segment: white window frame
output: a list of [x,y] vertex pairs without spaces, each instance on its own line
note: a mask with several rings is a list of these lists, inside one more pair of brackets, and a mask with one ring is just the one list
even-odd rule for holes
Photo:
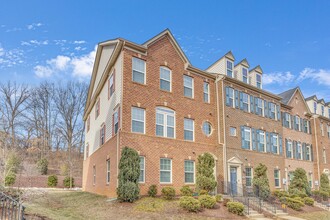
[[[275,188],[281,188],[281,182],[280,179],[281,181],[281,176],[280,169],[274,169],[274,184]],[[278,176],[276,179],[275,175],[275,171],[278,171]],[[279,185],[277,186],[276,187],[276,182],[277,178],[278,180]]]
[[306,157],[308,156],[309,158],[308,159],[306,158],[306,160],[311,161],[311,149],[310,145],[306,145]]
[[[262,78],[261,74],[256,73],[256,87],[260,89],[262,89]],[[258,75],[260,77],[260,81],[258,81]],[[260,83],[260,87],[259,88],[258,83]]]
[[[270,115],[269,115],[272,119],[277,120],[276,107],[275,103],[270,102]],[[274,117],[272,117],[272,114],[274,114]]]
[[[187,88],[192,90],[192,96],[190,97],[191,96],[186,96],[185,92],[184,95],[184,96],[188,98],[192,98],[193,100],[194,96],[194,78],[190,76],[186,75],[183,75],[183,79],[184,89]],[[190,87],[186,85],[185,84],[185,78],[187,79],[191,79],[191,87]]]
[[[298,157],[300,158],[297,159],[302,160],[303,159],[302,144],[299,142],[297,142],[297,145]],[[300,157],[299,157],[299,153],[300,153]]]
[[247,149],[251,150],[252,148],[252,129],[249,127],[244,127],[244,141],[246,141],[246,137],[247,137],[246,133],[249,133],[248,138],[249,136],[249,148]]
[[[196,180],[195,175],[195,161],[191,160],[184,160],[184,180],[185,184],[195,184],[195,178]],[[192,162],[193,164],[193,171],[186,171],[185,161],[186,162]],[[191,174],[192,172],[193,176],[193,182],[186,182],[186,173],[190,173]]]
[[[169,158],[160,158],[160,167],[159,165],[160,169],[160,174],[159,172],[160,176],[160,183],[163,184],[172,184],[172,163],[172,159]],[[165,160],[169,160],[170,162],[170,167],[171,169],[169,170],[162,170],[161,167],[161,161],[162,159]],[[161,182],[161,172],[170,172],[170,182]]]
[[[257,98],[257,109],[258,107],[257,112],[259,112],[260,110],[261,109],[261,115],[259,116],[264,116],[264,102],[261,98]],[[260,105],[261,103],[261,107]]]
[[[142,84],[146,84],[146,62],[145,60],[134,57],[132,57],[132,81],[138,83]],[[144,72],[139,71],[141,70],[134,69],[134,60],[136,60],[143,61],[144,65]],[[143,83],[135,81],[134,80],[134,71],[138,72],[144,75],[144,81]]]
[[[233,137],[237,136],[237,131],[236,127],[230,127],[230,132],[229,132],[231,137],[232,135]],[[232,133],[233,130],[234,133]]]
[[[131,110],[131,132],[134,133],[145,134],[146,130],[146,116],[145,109],[137,107],[132,107]],[[143,121],[138,119],[133,119],[133,109],[142,110],[143,110],[144,116]],[[142,122],[144,126],[143,127],[143,132],[133,131],[133,121]]]
[[[174,110],[168,108],[162,107],[157,107],[156,110],[156,126],[155,135],[159,137],[163,137],[175,139],[176,137],[176,114]],[[157,123],[157,114],[159,114],[163,115],[164,124]],[[163,127],[163,135],[158,135],[157,132],[157,125]],[[173,128],[173,137],[169,137],[167,131],[167,129],[168,127]],[[168,125],[168,116],[173,117],[174,124],[172,125],[174,126]]]
[[[162,66],[160,68],[160,88],[161,90],[171,92],[172,90],[172,72],[169,68]],[[168,82],[169,82],[170,85],[170,89],[169,90],[162,88],[161,87],[161,82],[162,80]],[[162,69],[169,72],[170,79],[169,80],[164,78],[162,78],[162,73],[161,75]]]
[[110,159],[107,159],[106,162],[106,170],[107,168],[106,173],[106,184],[109,185],[110,183],[110,178],[111,180],[110,173],[111,175],[110,170]]
[[[195,139],[194,129],[195,130],[194,120],[189,118],[184,118],[184,132],[185,134],[185,131],[192,132],[192,140],[186,139],[184,134],[184,139],[186,141],[194,141]],[[192,130],[187,128],[186,127],[186,122],[192,122]]]
[[114,88],[113,90],[114,86],[114,74],[113,72],[109,78],[109,99],[114,93]]
[[100,146],[104,145],[106,140],[105,141],[106,135],[106,129],[105,131],[106,128],[104,122],[101,127],[100,136]]
[[232,104],[233,105],[229,106],[235,108],[235,90],[233,88],[229,87],[228,86],[229,90],[228,88],[229,96],[228,94],[229,100],[232,100]]
[[288,158],[293,158],[293,145],[292,141],[287,140],[289,141],[287,141],[288,147],[288,151],[290,151],[291,155],[292,156]]
[[323,163],[326,164],[327,162],[326,154],[326,150],[324,148],[322,153]]
[[[205,103],[210,103],[210,84],[208,82],[204,82],[203,85],[203,99]],[[205,90],[206,88],[206,92]]]
[[[267,147],[266,144],[267,146],[266,139],[266,132],[263,130],[259,130],[260,142],[260,144],[262,139],[263,143],[262,141],[264,151],[262,152],[266,152],[267,151]],[[259,149],[259,146],[258,147]]]
[[[277,146],[276,147],[277,151],[276,154],[279,154],[279,138],[278,134],[273,134],[273,147]],[[274,141],[275,140],[277,141]]]
[[[226,62],[226,75],[231,78],[234,78],[233,71],[233,64],[234,66],[233,62],[232,62],[228,60]],[[228,71],[232,72],[231,73],[231,77],[229,74],[228,76]],[[229,64],[230,62],[231,66],[230,64],[231,67],[229,67],[228,63]]]
[[245,111],[244,108],[244,104],[248,105],[247,106],[247,111],[245,112],[250,112],[250,95],[246,93],[243,93],[242,97],[243,107],[243,111]]
[[[251,167],[245,167],[245,180],[246,187],[251,188],[253,185],[253,181],[252,183],[253,179],[253,168]],[[250,179],[251,183],[251,184],[249,187],[246,183],[247,183],[247,179]],[[250,176],[247,176],[247,169],[250,169]]]
[[290,128],[291,126],[291,115],[289,113],[285,113],[285,122],[288,122],[288,127],[286,128]]
[[139,183],[145,183],[145,175],[146,177],[145,172],[145,167],[146,161],[144,156],[139,156],[140,160],[140,165],[139,163],[140,167],[140,173],[141,171],[141,160],[143,157],[143,169],[142,167],[143,173],[143,181],[140,181],[140,176],[139,179]]
[[[249,83],[248,70],[247,68],[242,67],[242,81],[247,84]],[[246,83],[244,79],[246,78]],[[246,77],[245,74],[245,73],[246,73]],[[243,72],[245,71],[247,72]]]
[[314,114],[318,113],[317,112],[317,102],[314,101]]
[[308,174],[308,181],[310,188],[313,188],[313,174],[314,173],[310,172]]
[[[119,129],[119,117],[118,108],[114,113],[114,115],[113,120],[114,118],[113,126],[114,126],[113,130],[114,134],[117,134]],[[117,131],[116,128],[116,123],[117,125]]]

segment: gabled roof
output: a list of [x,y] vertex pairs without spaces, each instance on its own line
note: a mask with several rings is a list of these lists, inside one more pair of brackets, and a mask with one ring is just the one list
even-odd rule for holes
[[235,65],[235,67],[239,65],[242,65],[248,68],[250,67],[250,66],[246,58],[244,58],[244,59],[240,61],[240,62]]
[[263,73],[263,71],[261,67],[259,66],[261,65],[259,65],[255,67],[248,71],[251,72],[255,71],[261,74]]
[[323,98],[319,100],[316,102],[319,103],[325,104],[325,102]]
[[318,96],[315,95],[311,96],[305,99],[306,101],[313,100],[317,101],[317,97]]
[[278,94],[278,96],[282,97],[282,98],[281,102],[286,105],[288,105],[296,93],[298,92],[302,98],[302,99],[309,114],[311,114],[310,110],[305,100],[306,100],[303,95],[299,87],[295,87],[295,88],[288,90],[282,93]]
[[207,66],[206,71],[215,65],[224,58],[227,58],[233,61],[235,60],[235,58],[232,52],[233,51],[228,51],[226,54],[221,57],[216,61],[208,67]]

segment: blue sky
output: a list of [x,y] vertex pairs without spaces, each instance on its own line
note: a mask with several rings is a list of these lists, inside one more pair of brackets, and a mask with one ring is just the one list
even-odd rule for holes
[[14,80],[34,85],[44,80],[58,80],[75,79],[89,82],[90,75],[95,53],[95,45],[99,42],[118,37],[122,37],[138,43],[142,43],[167,28],[171,30],[193,65],[201,69],[205,69],[228,51],[232,50],[237,62],[246,57],[252,67],[260,64],[264,72],[264,88],[273,92],[278,93],[296,86],[300,86],[306,98],[314,94],[330,102],[330,15],[329,11],[330,1],[185,1],[142,1],[127,0],[119,1],[39,1],[35,0],[27,1],[6,1],[0,0],[0,73],[1,81]]

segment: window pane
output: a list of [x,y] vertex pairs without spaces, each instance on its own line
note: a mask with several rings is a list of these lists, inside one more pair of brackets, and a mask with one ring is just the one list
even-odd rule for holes
[[135,120],[144,121],[144,111],[146,110],[139,108],[132,108],[132,119]]
[[136,70],[140,72],[144,72],[145,70],[145,61],[137,58],[133,58],[133,70]]
[[184,96],[192,98],[192,89],[190,88],[186,88],[185,86],[184,91]]
[[160,88],[163,90],[170,91],[170,82],[168,81],[162,80],[161,78],[160,83]]
[[132,130],[133,132],[144,133],[144,123],[142,122],[136,121],[132,121]]
[[142,83],[143,85],[144,81],[144,73],[143,73],[133,70],[133,81],[140,83]]
[[165,182],[166,183],[170,182],[170,172],[168,171],[161,171],[160,174],[160,182]]
[[192,161],[185,161],[184,163],[185,167],[183,168],[185,168],[185,172],[189,171],[192,172],[194,171],[194,162]]
[[167,137],[174,138],[174,128],[170,127],[167,127]]
[[211,124],[207,122],[204,122],[203,125],[203,133],[208,136],[209,135],[211,134],[212,130]]
[[170,77],[171,79],[170,74],[171,72],[168,70],[164,68],[160,68],[160,78],[166,80],[166,81],[170,81]]
[[184,129],[187,130],[193,130],[193,120],[189,119],[184,119]]
[[193,80],[192,77],[186,76],[184,76],[184,86],[190,88],[192,88],[192,84]]
[[194,132],[185,130],[184,133],[184,139],[187,140],[193,140],[193,133]]
[[174,117],[169,115],[167,117],[167,125],[173,127],[174,125]]
[[194,183],[194,174],[192,173],[185,173],[185,182],[188,183]]
[[156,125],[156,135],[159,136],[164,136],[164,126],[160,125]]
[[145,161],[144,157],[140,157],[140,171],[139,182],[144,182],[144,161]]
[[156,113],[156,124],[164,125],[164,115],[162,114]]

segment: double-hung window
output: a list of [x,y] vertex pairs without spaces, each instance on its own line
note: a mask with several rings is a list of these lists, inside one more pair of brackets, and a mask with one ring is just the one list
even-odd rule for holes
[[156,109],[156,135],[159,136],[171,138],[175,138],[175,112],[172,110],[167,108],[159,107],[157,108]]
[[257,88],[261,89],[262,87],[262,82],[261,75],[260,74],[256,74],[256,84]]
[[244,83],[248,83],[248,72],[246,68],[242,68],[242,78]]
[[109,98],[113,95],[115,90],[114,81],[114,74],[113,72],[109,79],[109,97],[108,95]]
[[113,128],[114,134],[117,134],[119,127],[119,121],[118,110],[116,110],[113,115],[113,121],[114,119],[113,124],[114,127]]
[[171,183],[172,181],[172,160],[170,159],[165,158],[161,158],[160,161],[160,183]]
[[317,112],[317,104],[318,103],[314,102],[314,114],[318,113]]
[[328,138],[330,138],[330,125],[327,125],[327,130]]
[[231,61],[227,60],[226,65],[227,63],[227,76],[233,78],[233,63]]
[[184,120],[184,140],[188,140],[193,141],[194,139],[194,120],[186,118]]
[[259,130],[258,133],[259,137],[257,137],[258,141],[259,141],[258,146],[258,151],[261,152],[265,152],[266,148],[265,147],[265,131]]
[[292,141],[287,141],[287,158],[292,158],[293,156],[293,150]]
[[249,112],[249,103],[250,105],[249,99],[249,95],[245,93],[242,94],[243,98],[242,96],[243,100],[243,111],[248,112]]
[[264,103],[262,99],[258,98],[257,99],[257,104],[256,102],[257,106],[257,107],[256,111],[258,115],[263,116],[263,105]]
[[326,164],[327,162],[326,154],[326,150],[324,148],[322,154],[323,159],[323,163]]
[[272,119],[276,119],[276,105],[275,104],[270,102],[269,104],[270,106],[270,118]]
[[300,142],[298,142],[297,145],[297,159],[300,159],[301,161],[302,157],[302,146]]
[[106,184],[109,184],[110,182],[110,159],[109,159],[107,160],[106,161],[106,170],[107,168],[106,177]]
[[205,82],[203,84],[203,98],[205,103],[210,103],[210,94],[209,83]]
[[167,91],[171,91],[171,72],[168,68],[164,67],[160,67],[160,89]]
[[288,113],[283,113],[285,114],[285,118],[284,125],[286,128],[290,128],[291,119],[291,115]]
[[95,118],[97,118],[100,114],[100,97],[96,103],[95,110]]
[[242,141],[242,148],[245,149],[251,149],[251,128],[247,127],[243,127],[242,136],[243,134]]
[[230,107],[235,107],[235,101],[234,103],[235,97],[235,93],[234,89],[230,87],[226,87],[226,105]]
[[137,82],[142,84],[146,84],[146,64],[144,60],[133,57],[132,60],[132,78],[134,82]]
[[246,167],[245,169],[245,173],[246,187],[252,187],[252,168],[250,167]]
[[273,153],[275,154],[279,154],[279,145],[278,147],[279,144],[278,139],[279,139],[277,134],[274,134],[272,135],[273,141],[272,140],[273,146]]
[[140,183],[144,183],[145,181],[145,157],[141,156],[140,157],[140,172],[139,181]]
[[294,116],[295,118],[295,130],[300,131],[300,118],[298,116]]
[[324,108],[323,104],[322,106],[321,104],[321,112],[322,116],[325,116],[324,112],[325,114]]
[[185,160],[184,163],[184,169],[185,183],[194,183],[194,161],[190,160]]
[[280,170],[276,169],[274,171],[274,175],[275,187],[280,187]]
[[192,77],[186,75],[185,74],[183,79],[184,81],[184,96],[186,97],[193,98],[194,96],[194,89],[193,91],[194,82]]
[[106,130],[105,124],[103,124],[100,131],[100,146],[102,146],[105,142],[105,128]]
[[309,145],[307,145],[306,148],[306,160],[309,161],[311,160],[311,149]]
[[144,134],[145,132],[145,110],[141,108],[136,107],[132,107],[132,132],[140,133]]

